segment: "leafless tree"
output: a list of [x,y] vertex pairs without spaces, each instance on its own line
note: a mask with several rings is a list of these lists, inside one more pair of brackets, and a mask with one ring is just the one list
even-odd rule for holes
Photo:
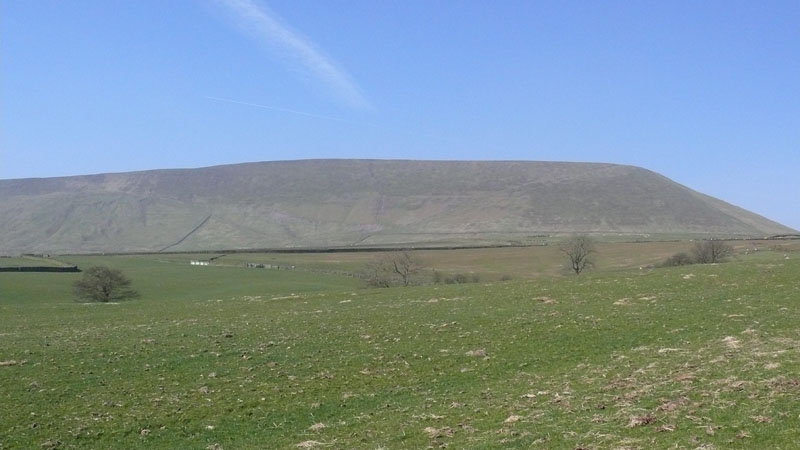
[[368,285],[372,287],[388,288],[392,286],[393,282],[393,276],[388,270],[384,260],[378,256],[366,263],[365,270],[365,279]]
[[85,271],[82,278],[73,284],[73,290],[76,296],[83,300],[91,302],[107,302],[130,299],[138,297],[138,292],[131,288],[131,280],[124,275],[119,269],[110,268],[105,266],[94,266]]
[[420,272],[423,266],[419,259],[409,252],[405,251],[389,252],[384,254],[367,264],[367,281],[371,286],[378,287],[389,287],[395,284],[399,284],[406,286],[411,284],[415,275]]
[[723,262],[725,259],[733,254],[733,248],[724,241],[716,239],[711,239],[698,242],[693,246],[692,251],[695,263],[708,264]]
[[579,274],[587,268],[593,266],[592,255],[596,252],[594,240],[586,235],[576,235],[565,241],[559,245],[559,250],[568,257],[571,269],[575,274]]
[[411,277],[420,271],[421,265],[417,258],[414,257],[408,252],[403,251],[398,254],[391,255],[389,260],[394,273],[400,276],[403,285],[408,286],[411,281]]

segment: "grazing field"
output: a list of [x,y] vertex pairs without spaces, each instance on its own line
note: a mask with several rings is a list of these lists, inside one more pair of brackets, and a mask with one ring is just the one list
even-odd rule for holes
[[[504,278],[525,279],[570,275],[563,254],[558,250],[559,239],[551,239],[547,244],[527,247],[511,247],[446,250],[420,250],[412,252],[424,267],[423,272],[438,271],[446,274],[459,273],[478,274],[483,281],[497,281]],[[276,253],[211,253],[148,255],[138,257],[143,259],[186,264],[191,260],[204,260],[213,259],[213,265],[221,267],[244,267],[247,263],[268,264],[296,271],[351,276],[363,273],[366,265],[382,256],[386,252]],[[609,241],[610,237],[603,237],[597,246],[595,270],[602,272],[636,269],[656,265],[677,252],[687,252],[692,248],[693,242],[674,240],[669,241],[617,242]],[[730,242],[739,257],[754,258],[753,250],[784,249],[791,252],[800,250],[800,241],[789,241],[744,240]]]
[[[101,263],[123,269],[143,296],[120,304],[81,304],[73,302],[69,286],[80,274],[0,273],[0,449],[143,448],[249,449],[278,448],[359,449],[488,448],[795,448],[800,436],[798,425],[800,385],[800,254],[791,246],[743,253],[755,245],[743,242],[734,261],[725,264],[658,269],[638,268],[654,257],[653,250],[633,254],[618,246],[601,248],[597,271],[576,276],[541,276],[560,272],[558,260],[545,258],[533,264],[549,268],[531,278],[497,282],[367,290],[355,277],[335,275],[359,267],[363,255],[230,255],[218,259],[220,266],[190,267],[187,255],[62,258],[83,267]],[[525,264],[524,249],[508,249],[506,254],[480,250],[426,255],[436,268],[481,272],[488,279]],[[295,270],[243,269],[238,263],[261,262],[280,257]],[[685,243],[660,249],[664,256],[689,247]]]
[[59,260],[47,257],[23,256],[17,257],[0,257],[0,268],[5,267],[33,267],[37,266],[44,267],[54,267],[65,266],[66,264]]

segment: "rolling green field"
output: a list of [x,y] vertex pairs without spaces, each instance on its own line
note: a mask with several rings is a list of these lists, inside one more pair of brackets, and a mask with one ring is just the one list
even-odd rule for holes
[[24,256],[19,256],[17,257],[0,257],[0,267],[29,267],[34,266],[55,267],[67,265],[58,259],[44,257]]
[[[348,273],[361,267],[367,254],[283,255],[229,255],[218,259],[219,266],[193,267],[186,262],[198,255],[95,256],[59,258],[84,268],[98,263],[120,268],[132,279],[142,298],[117,304],[81,304],[73,301],[69,286],[80,274],[0,273],[0,449],[138,448],[235,449],[300,448],[334,449],[505,448],[625,449],[676,448],[796,448],[800,433],[800,255],[793,244],[771,250],[760,243],[740,243],[736,258],[727,264],[658,269],[644,267],[688,246],[684,243],[601,245],[597,271],[565,277],[553,248],[474,250],[421,253],[432,268],[480,273],[484,283],[369,289]],[[295,266],[294,270],[244,269],[242,263],[271,261]],[[514,276],[512,282],[493,281],[506,272]],[[758,244],[760,251],[743,253]]]

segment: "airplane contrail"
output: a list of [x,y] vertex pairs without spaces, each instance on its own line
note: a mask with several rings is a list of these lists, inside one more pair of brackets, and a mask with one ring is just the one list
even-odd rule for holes
[[337,63],[316,47],[312,41],[291,30],[283,24],[281,18],[264,6],[253,0],[216,0],[219,4],[223,5],[236,21],[238,27],[261,43],[283,54],[289,59],[312,74],[326,85],[332,94],[352,108],[361,109],[371,109],[370,103],[346,71],[339,67]]

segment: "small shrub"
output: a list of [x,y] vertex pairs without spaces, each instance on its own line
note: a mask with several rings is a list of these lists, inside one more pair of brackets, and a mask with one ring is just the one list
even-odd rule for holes
[[367,286],[371,287],[382,288],[386,288],[391,287],[392,283],[391,279],[380,274],[371,274],[366,277],[366,282]]
[[457,273],[450,275],[445,276],[441,273],[437,271],[434,271],[433,276],[433,282],[436,284],[455,284],[478,283],[480,282],[480,274],[473,274]]
[[468,282],[469,278],[466,274],[461,273],[457,273],[450,277],[450,283],[447,284],[463,284]]
[[680,252],[671,256],[661,263],[659,267],[673,267],[693,264],[694,262],[690,255],[685,252]]
[[728,244],[723,241],[714,239],[697,242],[692,249],[693,261],[700,264],[710,264],[723,262],[723,261],[733,254],[733,248]]
[[432,280],[434,284],[441,284],[443,280],[443,278],[442,274],[438,271],[434,270],[433,272],[433,276]]
[[457,273],[446,277],[445,276],[443,280],[445,284],[455,284],[476,283],[480,282],[480,276],[477,274],[471,274]]

